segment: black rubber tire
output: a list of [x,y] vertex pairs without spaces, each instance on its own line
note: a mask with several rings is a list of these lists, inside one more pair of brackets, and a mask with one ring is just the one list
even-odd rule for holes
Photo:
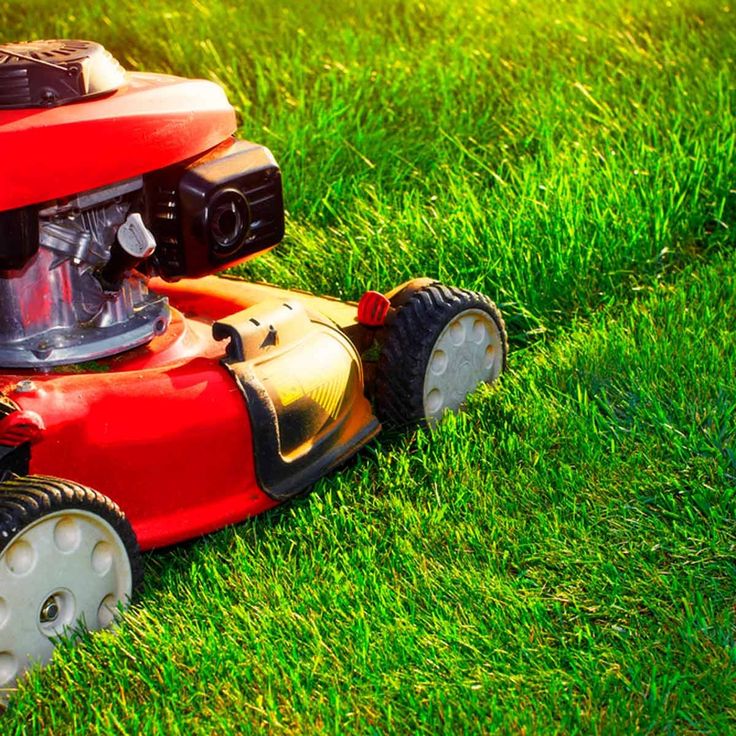
[[376,414],[382,422],[396,426],[404,426],[417,423],[428,423],[425,414],[423,393],[425,376],[434,345],[447,324],[463,311],[471,309],[484,311],[497,326],[501,339],[503,356],[502,373],[507,367],[508,339],[503,317],[494,303],[487,297],[480,293],[447,286],[435,281],[419,289],[400,307],[393,321],[388,327],[388,334],[382,348],[376,369],[374,402]]
[[134,595],[142,580],[143,566],[139,546],[131,525],[119,507],[107,497],[78,483],[53,477],[31,475],[11,479],[0,482],[0,554],[22,530],[49,514],[72,509],[87,511],[100,517],[109,524],[118,535],[126,550],[131,567],[132,591]]

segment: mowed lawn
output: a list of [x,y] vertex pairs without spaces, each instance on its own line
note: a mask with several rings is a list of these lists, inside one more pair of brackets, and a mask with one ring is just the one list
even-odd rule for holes
[[270,146],[283,167],[288,214],[287,237],[281,248],[242,269],[243,276],[355,299],[366,288],[386,289],[416,274],[487,292],[505,310],[512,343],[509,371],[497,388],[477,391],[464,414],[448,418],[435,431],[387,432],[347,467],[317,484],[311,494],[264,516],[170,551],[146,555],[146,586],[119,629],[61,647],[51,666],[26,678],[0,722],[2,734],[242,734],[264,729],[277,733],[628,733],[729,733],[736,729],[736,6],[728,0],[518,2],[267,0],[193,2],[112,0],[79,4],[0,1],[0,41],[45,37],[88,37],[102,42],[129,68],[207,77],[222,83],[241,117],[240,135]]

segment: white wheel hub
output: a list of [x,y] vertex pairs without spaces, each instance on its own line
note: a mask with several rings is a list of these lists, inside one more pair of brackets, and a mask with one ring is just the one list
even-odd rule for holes
[[467,397],[481,383],[490,383],[498,377],[503,367],[503,347],[501,333],[497,324],[488,313],[479,309],[467,309],[457,314],[444,328],[433,345],[425,374],[423,393],[423,402],[425,417],[431,423],[439,420],[446,410],[456,411]]
[[52,656],[55,638],[72,632],[80,624],[93,631],[108,626],[113,622],[119,604],[127,602],[132,592],[132,572],[129,558],[123,542],[109,523],[94,513],[76,509],[50,513],[20,531],[0,554],[0,688],[12,687],[17,679],[32,663],[46,663]]

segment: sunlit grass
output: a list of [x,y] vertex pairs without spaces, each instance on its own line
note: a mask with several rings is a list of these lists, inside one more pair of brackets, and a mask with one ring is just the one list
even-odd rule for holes
[[734,109],[736,9],[723,2],[487,2],[235,3],[109,2],[63,7],[35,0],[0,3],[0,39],[74,35],[100,40],[129,67],[213,78],[223,84],[241,116],[241,135],[269,145],[283,166],[289,219],[284,246],[243,269],[244,275],[351,298],[422,273],[488,293],[504,307],[516,349],[499,391],[480,390],[464,415],[447,420],[436,432],[385,435],[345,470],[320,482],[312,494],[278,511],[171,552],[148,555],[144,595],[115,636],[104,634],[60,651],[52,667],[27,679],[0,725],[10,733],[244,733],[265,726],[275,731],[451,733],[508,730],[621,733],[639,730],[724,733],[736,728],[735,628],[736,342]]

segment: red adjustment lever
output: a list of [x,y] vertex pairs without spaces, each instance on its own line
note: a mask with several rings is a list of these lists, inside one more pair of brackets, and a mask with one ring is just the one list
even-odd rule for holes
[[43,420],[41,416],[35,412],[31,411],[15,411],[0,419],[0,445],[15,447],[27,442],[33,442],[39,439],[46,428]]
[[384,295],[375,291],[367,291],[361,297],[358,304],[358,308],[357,321],[362,325],[370,327],[379,327],[383,325],[390,310],[391,306],[389,299]]

